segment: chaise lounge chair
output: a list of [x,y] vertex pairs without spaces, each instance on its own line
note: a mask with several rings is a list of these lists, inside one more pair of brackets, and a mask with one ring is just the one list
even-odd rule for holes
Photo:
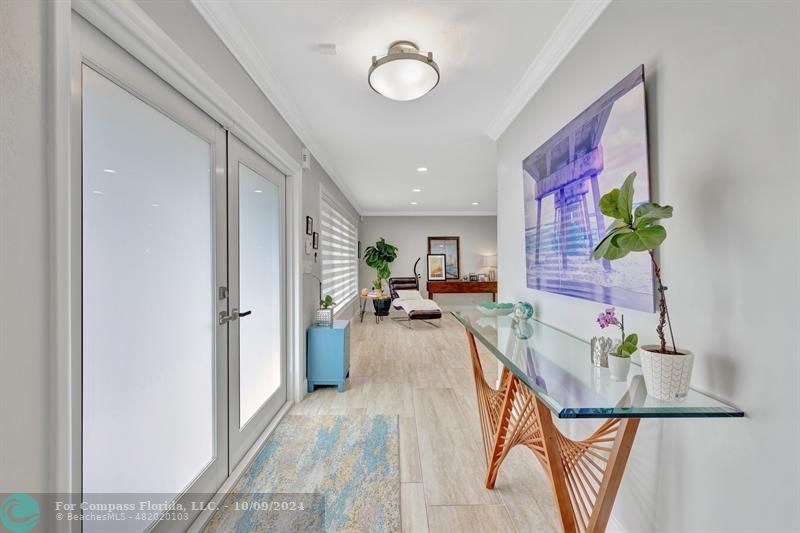
[[442,310],[433,300],[423,298],[419,291],[418,281],[416,277],[397,277],[388,279],[392,302],[392,306],[397,310],[401,310],[406,313],[406,317],[400,320],[407,321],[420,320],[432,325],[439,327],[429,320],[442,319]]

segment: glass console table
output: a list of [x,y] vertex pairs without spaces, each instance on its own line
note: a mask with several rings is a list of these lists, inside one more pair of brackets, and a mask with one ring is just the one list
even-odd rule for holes
[[[719,417],[743,417],[744,412],[692,389],[682,401],[667,402],[648,396],[640,367],[632,363],[627,382],[611,381],[608,369],[591,365],[589,342],[533,319],[527,320],[527,329],[510,316],[496,317],[483,315],[476,310],[452,312],[453,316],[465,327],[470,348],[487,466],[486,487],[493,489],[501,462],[515,445],[523,445],[531,449],[550,477],[563,528],[567,532],[599,532],[605,530],[640,419],[648,418]],[[563,435],[554,424],[552,415],[562,419],[585,418],[604,419],[594,433],[584,440],[572,440]],[[486,383],[475,339],[490,351],[504,365],[497,389]]]

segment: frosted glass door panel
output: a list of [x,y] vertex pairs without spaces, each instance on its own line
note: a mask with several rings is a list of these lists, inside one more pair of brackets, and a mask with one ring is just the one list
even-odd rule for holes
[[282,334],[281,261],[281,189],[240,162],[239,167],[239,278],[240,312],[252,312],[238,321],[240,332],[240,428],[244,426],[260,408],[281,385],[281,340]]
[[176,494],[186,488],[213,461],[215,453],[214,410],[215,302],[212,184],[213,157],[211,144],[91,69],[83,67],[83,493],[136,492]]
[[229,355],[229,417],[228,457],[231,468],[236,468],[286,402],[286,373],[285,332],[286,328],[284,226],[286,176],[228,132],[228,275],[230,287],[229,305],[233,319],[228,322]]

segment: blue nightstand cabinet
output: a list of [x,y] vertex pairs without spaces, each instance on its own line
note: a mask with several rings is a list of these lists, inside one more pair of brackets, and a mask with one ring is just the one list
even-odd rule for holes
[[345,391],[345,381],[349,373],[349,331],[350,321],[335,320],[332,328],[311,326],[307,332],[307,382],[308,392],[313,392],[317,385],[337,385],[339,393]]

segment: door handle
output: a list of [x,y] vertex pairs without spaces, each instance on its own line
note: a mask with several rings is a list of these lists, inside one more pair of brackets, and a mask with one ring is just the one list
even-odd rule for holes
[[252,314],[252,310],[245,311],[240,313],[237,308],[233,308],[231,315],[228,315],[227,311],[225,310],[219,312],[219,325],[225,325],[226,323],[234,321],[242,317],[246,317]]
[[228,315],[227,310],[219,311],[219,319],[218,321],[219,325],[224,325],[229,322],[236,320],[238,317],[238,313],[236,309],[233,309],[233,315]]

